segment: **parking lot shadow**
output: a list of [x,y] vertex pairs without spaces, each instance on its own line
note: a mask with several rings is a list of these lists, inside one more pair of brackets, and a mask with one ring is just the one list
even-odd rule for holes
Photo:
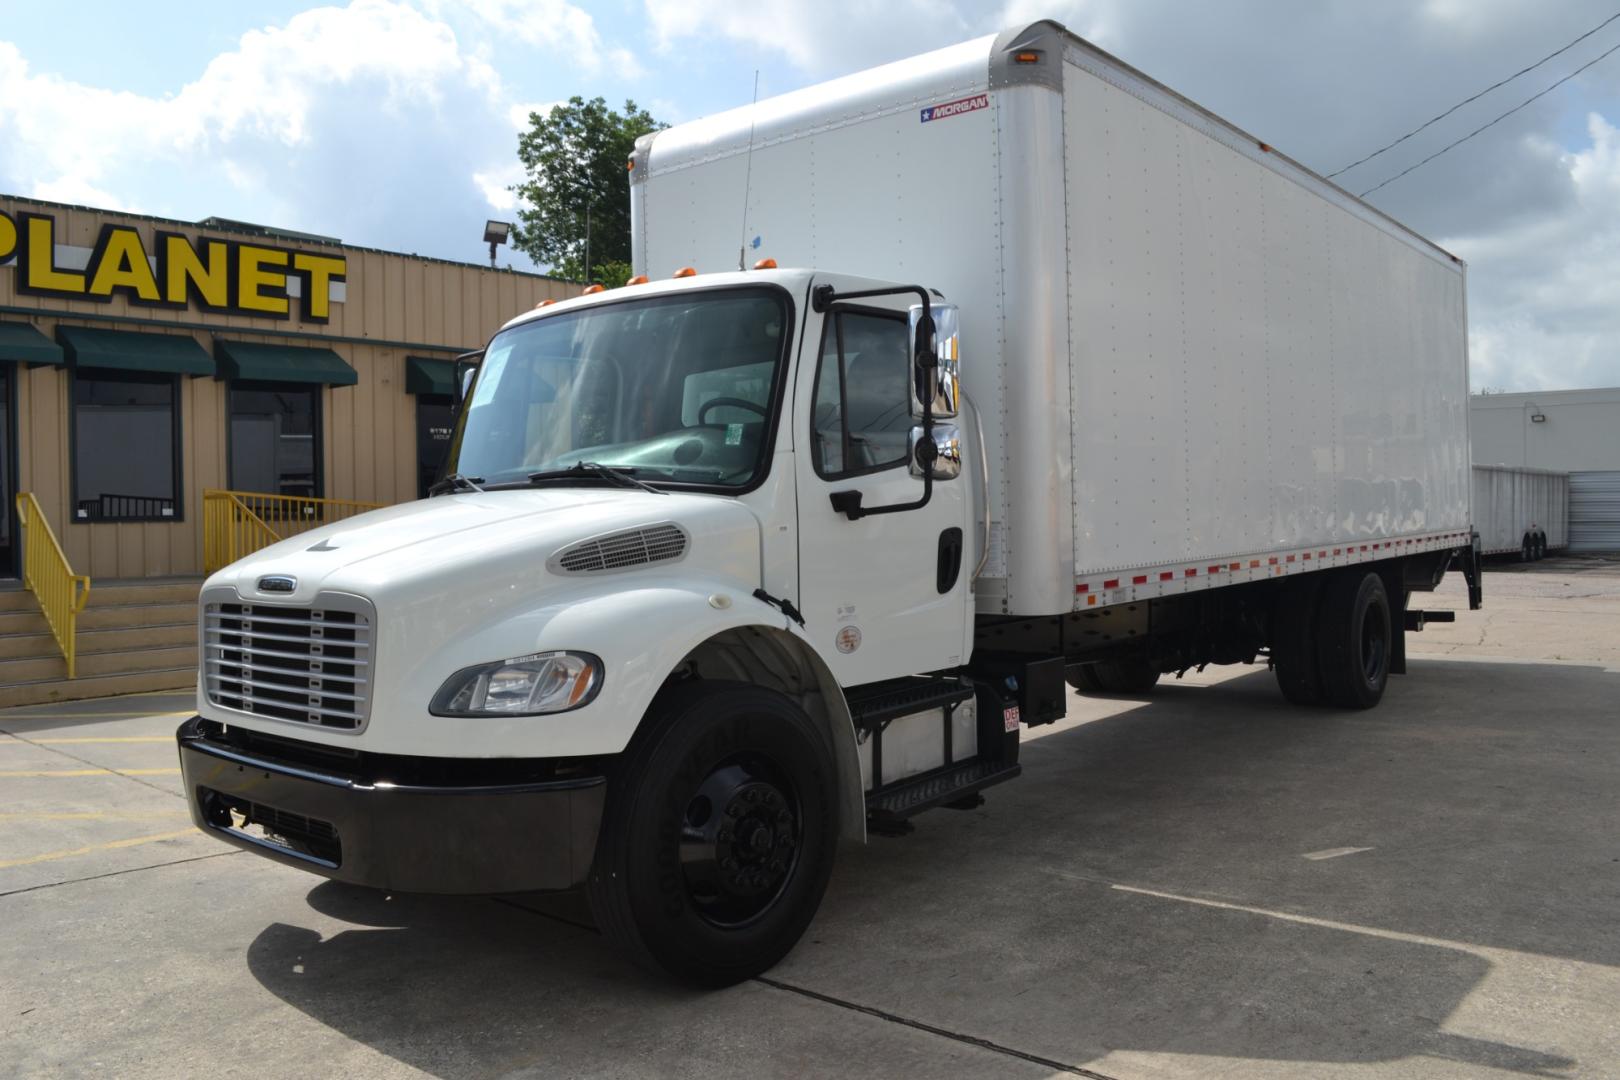
[[[821,915],[771,980],[1079,1067],[1121,1050],[1298,1064],[1399,1062],[1422,1057],[1534,1075],[1561,1075],[1578,1065],[1552,1031],[1515,1040],[1471,1037],[1446,1031],[1448,1018],[1492,976],[1482,947],[1620,964],[1614,925],[1619,852],[1605,823],[1616,821],[1620,734],[1612,706],[1620,679],[1598,667],[1416,660],[1379,709],[1359,714],[1287,706],[1263,671],[1207,687],[1169,682],[1147,698],[1103,706],[1096,718],[1029,742],[1024,775],[975,812],[925,815],[912,836],[845,848]],[[637,1071],[771,1072],[781,1062],[847,1061],[825,1029],[843,1010],[813,1001],[788,1024],[774,1012],[795,995],[754,983],[715,995],[693,995],[627,966],[561,902],[543,919],[513,902],[403,897],[323,883],[310,892],[311,919],[268,926],[250,945],[246,964],[263,987],[318,1021],[431,1074],[459,1078],[527,1067],[567,1075]]]

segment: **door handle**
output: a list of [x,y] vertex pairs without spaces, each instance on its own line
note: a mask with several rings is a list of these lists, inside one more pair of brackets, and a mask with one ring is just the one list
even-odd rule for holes
[[938,593],[942,595],[951,592],[960,574],[963,552],[963,530],[959,527],[951,527],[942,531],[939,538],[936,583]]

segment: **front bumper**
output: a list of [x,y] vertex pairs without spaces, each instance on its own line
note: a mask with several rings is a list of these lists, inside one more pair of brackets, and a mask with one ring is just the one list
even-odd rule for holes
[[220,839],[291,866],[344,882],[404,892],[475,894],[566,889],[583,883],[591,864],[607,785],[600,772],[579,772],[552,779],[491,783],[440,782],[396,783],[376,775],[380,770],[362,755],[347,763],[326,764],[292,759],[292,755],[232,745],[217,725],[193,716],[176,733],[184,788],[195,825]]

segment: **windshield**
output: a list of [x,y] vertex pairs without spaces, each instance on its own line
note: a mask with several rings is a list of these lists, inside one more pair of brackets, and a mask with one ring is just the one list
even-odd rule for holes
[[783,364],[788,307],[783,293],[770,287],[675,294],[610,304],[546,317],[500,332],[488,347],[461,422],[451,470],[487,484],[526,483],[531,474],[567,469],[580,461],[627,469],[642,481],[728,488],[750,487],[763,472],[775,389]]

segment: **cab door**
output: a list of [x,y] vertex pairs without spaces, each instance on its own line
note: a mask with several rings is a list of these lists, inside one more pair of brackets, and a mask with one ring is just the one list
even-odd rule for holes
[[[914,371],[910,309],[919,302],[915,292],[837,301],[808,321],[795,394],[799,531],[800,602],[806,630],[845,687],[955,666],[966,660],[970,633],[969,516],[972,502],[965,478],[932,480],[926,504],[890,512],[869,512],[920,502],[926,485],[912,467]],[[860,292],[871,283],[819,278],[816,284]],[[954,431],[954,419],[937,423],[942,438]],[[858,493],[859,509],[849,513]]]

